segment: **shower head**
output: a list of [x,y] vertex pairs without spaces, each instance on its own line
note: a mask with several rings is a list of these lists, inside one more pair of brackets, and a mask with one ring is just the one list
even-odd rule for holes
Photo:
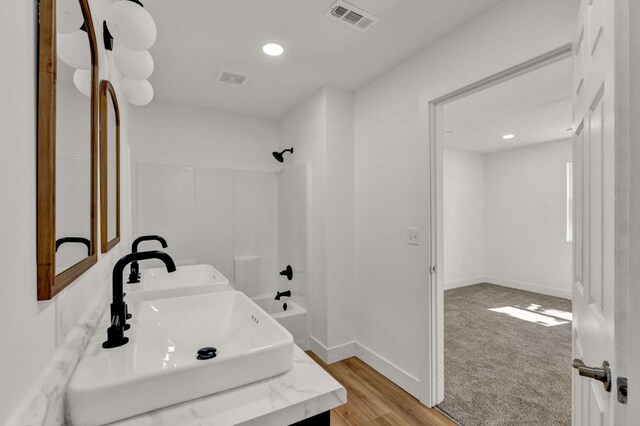
[[280,152],[273,152],[272,154],[273,156],[278,162],[283,163],[284,161],[284,156],[283,158],[284,153],[288,152],[293,153],[293,146],[292,148],[286,149]]

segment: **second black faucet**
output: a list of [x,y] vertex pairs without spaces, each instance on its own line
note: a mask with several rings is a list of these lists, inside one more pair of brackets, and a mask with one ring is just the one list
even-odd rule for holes
[[[132,253],[136,253],[138,250],[138,246],[141,242],[146,241],[159,241],[164,249],[168,247],[166,240],[162,237],[158,235],[145,235],[137,238],[133,241],[132,246]],[[131,265],[129,277],[127,282],[130,284],[139,283],[140,281],[139,265],[137,261],[132,261]]]

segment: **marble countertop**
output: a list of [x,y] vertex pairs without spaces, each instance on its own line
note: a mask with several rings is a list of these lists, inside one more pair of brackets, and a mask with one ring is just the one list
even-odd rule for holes
[[212,395],[157,410],[117,422],[111,425],[126,426],[197,425],[244,425],[277,426],[288,425],[331,409],[346,403],[347,398],[346,389],[341,385],[298,347],[294,346],[293,368],[286,373],[275,377]]

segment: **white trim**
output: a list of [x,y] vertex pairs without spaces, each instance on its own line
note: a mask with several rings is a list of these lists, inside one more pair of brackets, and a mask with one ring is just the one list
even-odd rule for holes
[[486,276],[484,277],[478,277],[450,282],[445,284],[445,290],[464,287],[477,284],[486,283],[526,291],[572,300],[572,295],[571,289],[565,290],[550,287],[540,284],[524,282],[515,280],[511,280],[503,278]]
[[355,356],[367,364],[400,387],[416,398],[419,398],[419,380],[414,376],[410,374],[381,356],[362,345],[356,342],[355,345]]
[[429,315],[419,316],[419,328],[428,331],[420,336],[419,347],[420,369],[419,373],[421,386],[419,399],[425,405],[432,407],[444,400],[444,303],[443,256],[444,250],[443,237],[443,154],[442,156],[444,135],[443,116],[443,106],[447,103],[492,86],[544,66],[572,56],[572,44],[568,43],[551,51],[486,78],[431,100],[428,105],[429,111],[428,121],[429,129],[429,160],[430,168],[429,183],[430,193],[428,194],[430,207],[429,216],[431,221],[430,238],[430,265],[437,267],[432,271],[429,291],[420,291],[419,298]]
[[356,348],[357,342],[353,341],[341,345],[332,347],[328,351],[328,357],[329,363],[333,363],[355,356],[356,352]]
[[355,356],[375,370],[384,376],[416,398],[419,398],[419,379],[389,361],[358,342],[354,341],[330,348],[328,348],[312,336],[310,336],[311,350],[321,359],[328,364],[334,363]]
[[328,348],[318,340],[312,336],[310,336],[310,342],[311,350],[322,359],[325,363],[330,364],[355,356],[356,352],[356,342],[354,341]]
[[572,294],[571,290],[564,290],[547,287],[543,285],[518,281],[495,277],[485,277],[483,282],[510,288],[533,292],[557,297],[572,300]]
[[310,335],[310,350],[317,355],[320,359],[326,363],[328,363],[328,353],[329,351],[327,347],[325,346],[314,337]]
[[476,277],[474,278],[469,278],[445,283],[444,288],[446,290],[457,288],[459,288],[486,282],[487,277]]

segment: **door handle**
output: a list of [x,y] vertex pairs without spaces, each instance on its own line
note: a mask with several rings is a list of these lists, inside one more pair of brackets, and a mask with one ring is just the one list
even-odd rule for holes
[[602,366],[600,367],[590,367],[586,366],[582,360],[578,359],[574,359],[572,364],[573,368],[577,369],[580,376],[591,378],[598,381],[602,382],[606,391],[610,393],[612,384],[611,377],[611,372],[610,365],[608,361],[603,361]]

